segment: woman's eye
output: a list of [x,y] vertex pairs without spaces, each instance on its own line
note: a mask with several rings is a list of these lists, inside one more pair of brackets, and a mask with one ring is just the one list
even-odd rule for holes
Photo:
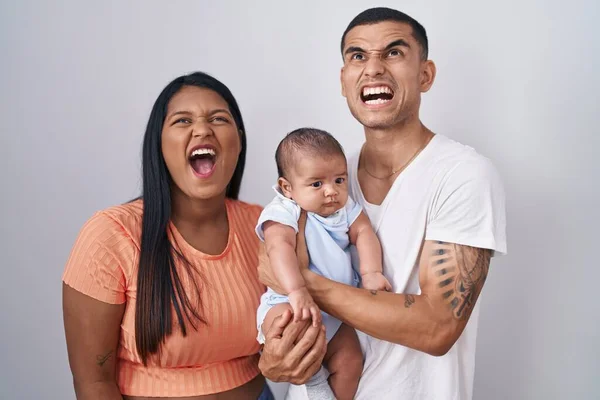
[[191,120],[187,118],[180,118],[175,121],[175,125],[176,124],[180,123],[187,124],[191,123]]
[[337,178],[335,182],[338,184],[342,184],[345,180],[345,178]]
[[317,188],[321,187],[322,183],[319,181],[315,182],[311,184],[312,187]]
[[226,117],[218,116],[213,119],[213,121],[219,122],[228,123],[229,121]]

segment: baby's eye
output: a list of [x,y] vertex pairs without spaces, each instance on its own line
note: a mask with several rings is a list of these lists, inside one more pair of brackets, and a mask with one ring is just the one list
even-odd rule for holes
[[311,184],[311,186],[315,188],[320,188],[322,184],[320,181],[318,181]]
[[336,184],[342,184],[345,180],[345,178],[340,178],[342,177],[338,178],[335,180]]

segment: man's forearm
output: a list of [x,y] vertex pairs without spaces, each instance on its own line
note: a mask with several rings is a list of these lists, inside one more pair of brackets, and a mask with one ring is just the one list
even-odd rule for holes
[[454,342],[451,338],[454,334],[456,327],[450,314],[438,312],[439,308],[432,304],[432,300],[424,295],[399,294],[355,288],[332,281],[307,270],[305,277],[309,291],[319,306],[325,311],[351,326],[374,337],[402,345],[434,355],[441,355],[446,353]]

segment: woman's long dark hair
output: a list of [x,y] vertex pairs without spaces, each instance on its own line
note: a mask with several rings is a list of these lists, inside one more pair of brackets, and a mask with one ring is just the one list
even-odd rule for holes
[[166,165],[161,148],[161,135],[169,101],[183,86],[195,86],[212,90],[221,96],[227,103],[239,131],[241,146],[241,150],[233,176],[226,190],[226,196],[237,200],[245,164],[246,145],[245,130],[241,114],[235,98],[225,85],[213,77],[201,72],[196,72],[177,78],[169,83],[160,94],[153,106],[144,137],[142,158],[143,174],[143,216],[141,240],[141,248],[137,281],[137,294],[135,324],[136,348],[145,365],[149,356],[158,353],[162,342],[172,333],[172,308],[174,308],[178,323],[184,336],[186,335],[186,318],[195,330],[198,322],[205,323],[199,309],[201,302],[194,306],[183,287],[174,262],[175,256],[182,261],[197,293],[196,299],[200,299],[200,291],[193,274],[192,267],[180,251],[173,246],[168,235],[169,222],[171,217],[171,186],[173,182]]

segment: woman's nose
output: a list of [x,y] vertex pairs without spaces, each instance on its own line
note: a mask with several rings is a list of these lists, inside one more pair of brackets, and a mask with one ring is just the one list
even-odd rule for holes
[[210,124],[205,121],[198,121],[194,124],[193,129],[193,133],[192,133],[194,137],[205,137],[213,134],[212,128],[211,128]]

